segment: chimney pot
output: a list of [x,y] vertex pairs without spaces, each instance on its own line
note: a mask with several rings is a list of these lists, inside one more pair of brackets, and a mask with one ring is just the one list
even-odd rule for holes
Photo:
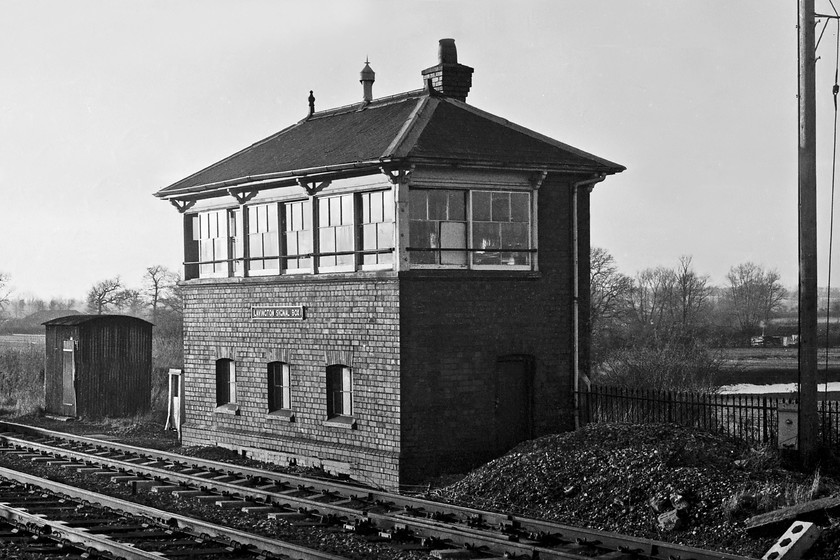
[[458,64],[457,55],[457,50],[454,39],[450,38],[439,39],[439,64]]
[[465,102],[472,84],[472,76],[474,68],[457,63],[457,53],[454,39],[449,38],[439,40],[439,61],[437,65],[426,69],[421,72],[427,92],[439,92],[445,96]]

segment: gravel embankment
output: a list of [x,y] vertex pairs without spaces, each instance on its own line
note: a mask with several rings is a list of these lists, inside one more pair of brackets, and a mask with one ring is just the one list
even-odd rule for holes
[[[828,476],[815,476],[784,469],[778,456],[770,451],[753,449],[741,442],[673,425],[602,424],[589,426],[577,432],[545,437],[523,443],[509,453],[473,471],[463,479],[434,493],[439,499],[479,508],[507,511],[565,523],[761,558],[778,537],[752,538],[744,529],[745,518],[794,503],[815,490],[813,498],[839,493],[840,487]],[[840,532],[836,526],[825,533],[824,545],[816,549],[812,558],[837,560],[839,553],[835,543]],[[679,527],[660,527],[659,516],[671,512]]]

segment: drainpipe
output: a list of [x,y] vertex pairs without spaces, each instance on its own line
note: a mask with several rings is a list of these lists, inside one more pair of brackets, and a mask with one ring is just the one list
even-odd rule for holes
[[605,179],[606,173],[601,173],[591,178],[573,183],[572,202],[572,243],[573,265],[573,389],[574,411],[575,430],[580,429],[580,405],[578,392],[580,387],[580,329],[579,318],[580,312],[579,308],[580,302],[579,261],[580,257],[578,227],[578,193],[580,187],[586,187],[590,190],[598,183]]

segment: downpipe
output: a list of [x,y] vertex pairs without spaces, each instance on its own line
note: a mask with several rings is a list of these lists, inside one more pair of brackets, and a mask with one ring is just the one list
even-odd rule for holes
[[581,428],[579,389],[580,391],[580,302],[580,258],[578,224],[578,196],[580,187],[586,187],[591,191],[595,184],[602,182],[606,177],[605,172],[588,179],[573,183],[572,200],[572,244],[573,266],[573,395],[575,431]]

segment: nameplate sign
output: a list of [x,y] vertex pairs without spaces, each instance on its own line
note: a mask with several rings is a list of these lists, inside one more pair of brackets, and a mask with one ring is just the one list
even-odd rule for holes
[[304,319],[304,306],[251,306],[251,316],[252,320],[283,320],[300,321]]

